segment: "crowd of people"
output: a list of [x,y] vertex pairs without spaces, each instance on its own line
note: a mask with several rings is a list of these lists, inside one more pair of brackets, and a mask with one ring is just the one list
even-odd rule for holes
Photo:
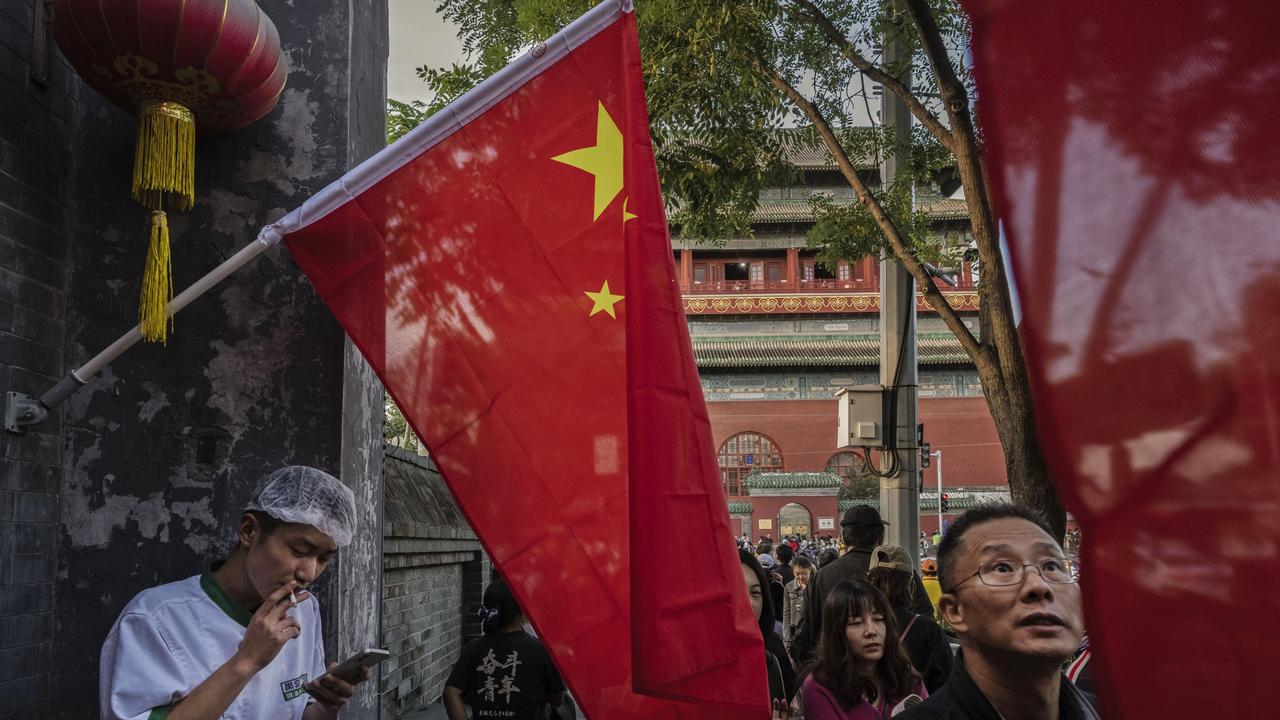
[[[789,537],[776,544],[764,537],[753,547],[745,537],[737,541],[749,598],[763,637],[772,715],[777,720],[867,720],[890,717],[917,720],[1093,720],[1098,717],[1086,685],[1089,650],[1084,635],[1080,588],[1067,553],[1043,520],[1030,511],[1008,504],[991,504],[965,512],[941,535],[921,538],[922,561],[918,566],[905,548],[884,544],[885,523],[874,508],[859,504],[842,516],[840,537],[834,541]],[[822,561],[828,550],[836,557]]]
[[788,535],[776,544],[770,536],[761,536],[754,542],[745,534],[736,539],[738,547],[759,556],[768,555],[772,556],[775,547],[779,549],[785,545],[793,556],[803,556],[816,563],[826,553],[834,553],[837,558],[843,549],[842,539],[826,535],[815,536],[811,538],[805,535]]
[[[934,551],[918,565],[906,549],[884,543],[885,525],[876,509],[860,504],[843,513],[839,538],[738,539],[746,595],[763,640],[765,676],[774,720],[867,720],[892,716],[912,720],[1091,720],[1097,717],[1087,686],[1090,649],[1084,638],[1080,590],[1068,555],[1041,518],[1024,509],[1001,503],[969,510],[929,544]],[[127,603],[101,650],[101,716],[109,718],[334,718],[369,674],[368,665],[325,662],[318,604],[307,591],[354,533],[355,509],[353,493],[333,477],[313,468],[290,466],[264,477],[245,508],[231,553],[203,574],[143,591]],[[495,577],[482,597],[483,636],[466,647],[446,683],[443,698],[449,720],[465,720],[468,705],[474,716],[535,720],[575,717],[573,704],[544,644],[526,630],[524,614],[504,580]]]

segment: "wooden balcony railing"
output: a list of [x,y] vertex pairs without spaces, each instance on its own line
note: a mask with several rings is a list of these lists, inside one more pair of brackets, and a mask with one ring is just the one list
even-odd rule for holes
[[[730,295],[737,294],[787,294],[810,293],[863,293],[880,291],[878,278],[848,280],[827,279],[802,280],[797,282],[779,281],[770,282],[760,281],[738,281],[734,280],[695,282],[682,289],[685,295],[718,294]],[[933,282],[943,291],[954,290],[972,290],[974,286],[973,278],[962,276],[957,278],[955,287],[937,279]]]

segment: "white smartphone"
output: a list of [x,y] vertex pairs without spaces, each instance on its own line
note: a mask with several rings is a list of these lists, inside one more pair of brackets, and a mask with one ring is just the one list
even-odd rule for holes
[[372,667],[388,659],[390,654],[386,649],[376,648],[367,648],[350,657],[330,670],[325,674],[334,676],[347,682],[353,682],[358,678],[361,668]]

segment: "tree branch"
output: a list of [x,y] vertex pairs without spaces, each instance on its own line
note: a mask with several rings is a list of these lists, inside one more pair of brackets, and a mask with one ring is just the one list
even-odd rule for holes
[[839,49],[842,55],[867,77],[878,83],[902,99],[911,113],[947,149],[951,151],[954,141],[952,134],[903,82],[891,75],[862,56],[848,39],[820,9],[810,0],[790,0],[800,8],[794,15],[814,25]]
[[805,97],[772,68],[763,68],[763,72],[778,89],[805,114],[823,139],[825,146],[837,162],[838,168],[887,239],[894,254],[914,277],[925,299],[956,337],[967,354],[979,365],[990,360],[986,350],[972,334],[938,288],[921,262],[907,249],[905,241],[895,224],[872,194],[854,167],[830,126],[814,103]]
[[954,142],[952,150],[965,194],[972,229],[982,264],[983,279],[979,289],[984,306],[983,319],[983,343],[995,348],[1001,372],[1007,379],[1013,374],[1025,373],[1025,360],[1013,317],[1009,291],[1009,279],[1006,274],[985,171],[970,108],[970,99],[952,64],[928,0],[904,0],[911,13],[940,92],[948,117]]

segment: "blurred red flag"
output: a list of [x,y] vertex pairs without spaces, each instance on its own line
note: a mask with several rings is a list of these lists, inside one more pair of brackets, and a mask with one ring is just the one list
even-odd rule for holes
[[1275,310],[1280,304],[1280,188],[1274,128],[1280,109],[1280,46],[1274,37],[1280,5],[1270,2],[1111,0],[1053,3],[1012,0],[964,0],[973,17],[976,72],[990,173],[1011,246],[1040,429],[1061,494],[1083,527],[1083,577],[1088,623],[1106,718],[1269,717],[1274,703],[1266,676],[1275,656],[1272,627],[1280,609],[1280,329]]
[[681,302],[649,135],[634,16],[610,0],[282,219],[278,227],[293,256],[378,374],[424,443],[492,558],[511,585],[589,718],[767,718],[762,640],[747,603]]

